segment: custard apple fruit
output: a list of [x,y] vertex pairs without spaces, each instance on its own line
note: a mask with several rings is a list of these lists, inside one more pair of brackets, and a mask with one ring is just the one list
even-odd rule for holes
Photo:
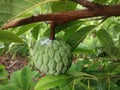
[[71,65],[72,61],[72,55],[71,48],[67,43],[60,39],[50,40],[50,39],[45,37],[45,38],[40,39],[35,45],[33,52],[33,57],[32,55],[33,59],[32,57],[34,63],[36,67],[37,68],[42,72],[46,74],[52,75],[56,75],[61,74],[66,72]]

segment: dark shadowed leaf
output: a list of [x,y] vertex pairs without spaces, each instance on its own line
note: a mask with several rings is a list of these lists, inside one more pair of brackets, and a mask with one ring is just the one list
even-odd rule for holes
[[94,27],[95,29],[95,25],[90,25],[82,28],[78,31],[72,34],[68,40],[67,39],[67,43],[69,43],[73,50],[77,47],[80,42],[84,39],[91,30],[93,30]]
[[[65,32],[70,34],[71,35],[69,32],[73,32],[76,31],[77,28],[81,26],[84,21],[76,20],[77,21],[73,21],[60,25],[56,26],[56,28],[55,32],[57,33],[61,31],[65,31]],[[45,36],[49,36],[50,32],[50,28],[46,30],[44,34]],[[65,34],[64,39],[68,39],[67,38],[69,35],[68,36],[66,35]],[[71,30],[73,31],[68,31]],[[76,29],[73,29],[74,28]]]
[[40,26],[41,25],[38,25],[34,27],[31,31],[32,34],[35,40],[36,39],[37,40],[39,34]]
[[106,51],[109,56],[114,56],[116,51],[116,48],[113,40],[110,35],[106,30],[102,29],[101,29],[97,32],[97,36],[103,46],[103,51],[104,49],[105,53]]

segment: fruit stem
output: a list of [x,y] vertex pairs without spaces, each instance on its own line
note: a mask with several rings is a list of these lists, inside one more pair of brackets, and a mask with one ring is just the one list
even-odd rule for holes
[[50,24],[50,37],[49,38],[50,40],[54,40],[55,38],[55,26],[56,26],[54,21],[51,21]]

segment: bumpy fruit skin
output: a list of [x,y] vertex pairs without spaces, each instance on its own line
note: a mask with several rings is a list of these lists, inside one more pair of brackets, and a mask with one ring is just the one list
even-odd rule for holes
[[72,61],[72,56],[71,47],[66,43],[60,39],[51,40],[48,38],[43,38],[39,40],[35,45],[33,52],[33,60],[35,64],[35,65],[39,70],[40,68],[40,71],[46,74],[53,75],[58,75],[66,72],[71,65]]

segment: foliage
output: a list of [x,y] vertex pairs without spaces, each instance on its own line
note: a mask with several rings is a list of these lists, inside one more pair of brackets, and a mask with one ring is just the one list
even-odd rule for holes
[[0,55],[3,53],[5,45],[3,44],[5,43],[0,42]]
[[1,64],[0,65],[0,84],[5,84],[7,82],[7,78],[8,74],[6,70],[5,71],[5,66]]
[[48,75],[44,77],[37,83],[36,87],[35,85],[35,90],[41,90],[39,89],[44,90],[56,87],[56,86],[60,86],[61,87],[66,85],[70,82],[72,81],[72,77],[70,76],[65,75],[61,75],[55,76]]
[[10,76],[10,80],[7,82],[9,83],[0,87],[0,90],[32,90],[35,82],[32,80],[34,77],[34,73],[37,73],[33,71],[31,71],[31,68],[27,66],[23,67],[22,69],[17,71],[11,74],[13,75]]
[[[7,75],[4,66],[0,65],[0,81],[6,81],[0,85],[0,90],[32,90],[33,88],[36,90],[47,90],[45,89],[54,90],[119,90],[120,88],[120,63],[119,65],[120,59],[120,21],[119,23],[120,17],[110,17],[105,20],[101,19],[102,20],[96,20],[96,18],[90,19],[92,18],[78,20],[63,24],[56,27],[56,37],[60,37],[61,38],[65,41],[70,44],[73,49],[74,58],[73,63],[69,70],[64,75],[54,76],[47,75],[43,77],[42,76],[38,74],[43,74],[37,72],[31,59],[31,56],[33,52],[33,48],[36,42],[37,41],[43,36],[49,36],[50,32],[50,26],[43,22],[36,23],[19,27],[8,29],[8,31],[0,31],[0,53],[2,54],[3,53],[3,49],[6,47],[6,43],[9,44],[9,50],[10,52],[23,53],[28,53],[28,51],[23,51],[25,50],[29,50],[29,57],[30,61],[29,63],[30,67],[27,66],[20,70],[13,73],[10,77],[7,84],[4,84],[7,82],[6,77]],[[0,27],[4,24],[9,20],[14,19],[12,18],[18,19],[27,17],[32,15],[36,15],[40,13],[51,13],[65,11],[75,10],[83,8],[79,5],[68,0],[27,0],[18,1],[12,0],[1,0],[0,5]],[[120,0],[90,0],[92,1],[101,4],[111,5],[116,4],[120,4]],[[34,78],[38,78],[40,79],[35,82],[33,80]]]
[[6,53],[8,53],[12,55],[13,55],[13,57],[18,55],[23,56],[23,57],[28,56],[29,51],[28,48],[27,44],[25,43],[19,44],[13,43],[11,44],[10,44],[8,49]]

